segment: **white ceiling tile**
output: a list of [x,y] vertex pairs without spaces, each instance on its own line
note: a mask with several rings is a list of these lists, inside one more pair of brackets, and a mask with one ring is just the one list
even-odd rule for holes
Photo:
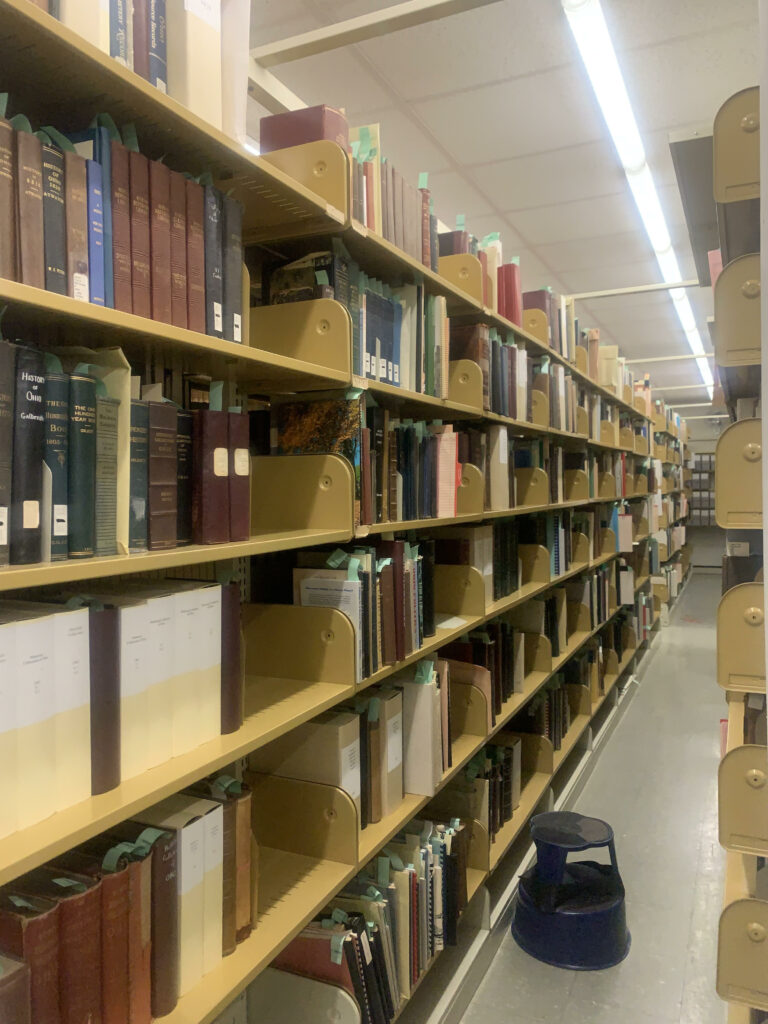
[[[536,246],[536,251],[542,259],[564,271],[591,269],[599,271],[604,267],[637,263],[644,260],[652,255],[650,244],[643,233],[630,231],[617,234],[589,237]],[[633,280],[625,282],[627,286],[650,283],[660,278],[657,271],[650,279]],[[595,289],[614,286],[595,284]]]
[[573,241],[597,236],[642,230],[642,223],[628,189],[623,193],[619,192],[615,194],[508,213],[508,218],[528,241],[535,246],[562,241]]
[[325,18],[308,10],[305,0],[251,0],[250,37],[250,48],[258,47],[318,28],[326,23]]
[[658,276],[658,270],[655,261],[648,260],[635,263],[622,263],[608,264],[599,268],[575,269],[561,272],[560,276],[567,291],[572,294],[615,288],[629,287],[645,283],[652,283]]
[[476,163],[496,161],[597,140],[604,136],[605,128],[582,66],[571,65],[530,76],[439,97],[414,102],[413,106],[458,160]]
[[645,0],[640,4],[635,0],[603,0],[603,10],[617,51],[638,49],[680,38],[685,39],[724,28],[736,22],[749,23],[756,27],[757,6],[754,0],[729,0],[725,3],[696,0]]
[[416,184],[419,172],[426,171],[430,173],[430,183],[437,172],[442,172],[452,168],[452,163],[439,146],[434,144],[408,110],[391,106],[386,110],[368,111],[365,115],[350,117],[353,125],[372,124],[380,124],[381,152],[409,180]]
[[331,52],[302,59],[271,69],[284,84],[298,95],[309,106],[322,103],[345,109],[353,121],[359,123],[361,119],[358,115],[366,111],[386,108],[392,106],[392,95],[384,89],[350,48],[342,48]]
[[492,208],[481,192],[470,185],[466,177],[454,171],[442,171],[429,175],[429,184],[434,202],[436,215],[447,224],[453,226],[457,214],[465,214],[467,230],[476,233],[472,225],[474,216],[486,216],[492,212]]

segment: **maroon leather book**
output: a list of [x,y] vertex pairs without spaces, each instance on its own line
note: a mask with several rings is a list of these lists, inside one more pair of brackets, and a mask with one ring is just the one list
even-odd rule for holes
[[101,975],[101,887],[99,882],[87,876],[49,866],[42,866],[19,878],[13,886],[22,896],[37,896],[59,903],[59,995],[62,1024],[102,1024]]
[[55,901],[22,894],[11,885],[0,891],[0,952],[20,958],[26,962],[30,970],[31,1006],[31,1024],[62,1024],[59,999],[59,905]]
[[134,151],[129,151],[130,211],[131,255],[131,278],[133,313],[147,318],[151,317],[150,215],[149,196],[149,162],[146,156]]
[[349,147],[349,128],[347,118],[343,111],[324,105],[316,106],[263,117],[260,122],[260,151],[264,153],[316,141],[327,140],[334,141],[346,151]]
[[120,784],[120,677],[119,614],[115,607],[90,607],[89,612],[89,633],[91,700],[91,780],[92,794],[97,795],[115,788]]
[[187,325],[189,329],[204,334],[206,330],[205,274],[204,229],[205,210],[204,205],[204,189],[200,184],[186,179],[186,263],[187,285]]
[[30,971],[28,965],[21,960],[7,955],[0,955],[0,1021],[7,1022],[11,1024],[31,1024],[31,1000]]
[[509,320],[517,325],[522,327],[523,300],[519,265],[514,263],[508,263],[499,268],[500,275],[503,279],[504,304],[505,308],[503,315]]
[[171,402],[149,402],[148,473],[148,550],[162,550],[175,547],[177,542],[177,508],[178,488],[177,465],[177,409]]
[[222,644],[221,673],[221,734],[229,734],[238,730],[243,724],[243,681],[241,639],[241,614],[240,587],[238,583],[230,583],[222,586],[221,600],[222,610],[222,628],[221,632]]
[[149,161],[150,242],[151,246],[151,301],[152,319],[171,324],[171,225],[170,170],[166,165],[157,161]]
[[115,309],[127,313],[133,312],[131,268],[131,221],[129,151],[121,144],[112,139],[111,144],[112,237],[112,249]]
[[228,414],[222,411],[196,410],[194,414],[193,431],[193,483],[192,508],[193,540],[197,544],[224,543],[229,542],[229,465]]
[[247,541],[250,536],[250,465],[249,442],[249,418],[247,413],[228,413],[228,456],[229,460],[228,471],[229,493],[229,541]]
[[150,0],[133,0],[133,70],[145,80],[149,80],[150,75],[149,66],[150,36]]
[[396,660],[400,661],[406,656],[405,643],[406,630],[405,613],[404,543],[402,540],[380,541],[378,547],[382,557],[392,557],[395,622],[395,638]]
[[184,328],[188,327],[187,292],[187,241],[186,180],[181,173],[170,171],[170,276],[171,298],[171,322],[174,326]]
[[431,193],[429,189],[423,188],[419,190],[421,195],[421,261],[425,267],[431,268],[431,237],[430,214]]
[[18,280],[22,283],[41,288],[45,287],[42,166],[42,147],[39,138],[27,132],[17,131],[16,136],[16,217],[18,254],[17,259]]
[[64,158],[66,235],[67,245],[67,282],[69,295],[82,301],[89,301],[88,211],[86,168],[85,158],[76,153],[65,151]]
[[125,821],[111,828],[107,836],[117,842],[126,841],[136,844],[137,849],[131,855],[142,860],[149,860],[151,864],[151,1004],[152,1017],[162,1017],[172,1012],[178,1000],[178,966],[179,949],[177,873],[177,843],[175,834],[151,828],[134,821]]
[[53,867],[87,876],[101,883],[101,968],[102,1024],[129,1024],[129,978],[128,974],[129,952],[129,917],[130,881],[127,858],[116,858],[115,869],[110,871],[104,867],[104,857],[96,853],[90,853],[75,849],[61,855],[52,862]]
[[443,232],[438,235],[439,253],[440,257],[449,255],[464,254],[469,253],[469,234],[465,231],[456,230],[451,232]]
[[0,234],[0,277],[9,280],[16,280],[17,276],[16,188],[16,146],[14,129],[6,119],[0,117],[0,222],[3,226],[3,230]]

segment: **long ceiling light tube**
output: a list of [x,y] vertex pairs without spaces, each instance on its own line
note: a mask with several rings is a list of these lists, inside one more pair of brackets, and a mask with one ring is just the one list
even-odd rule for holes
[[[566,15],[595,94],[611,136],[664,281],[668,283],[680,282],[682,277],[667,225],[616,55],[599,0],[561,0]],[[684,289],[678,288],[669,292],[689,347],[694,355],[703,357],[705,351],[692,308]],[[695,360],[703,382],[712,399],[714,380],[706,357]]]

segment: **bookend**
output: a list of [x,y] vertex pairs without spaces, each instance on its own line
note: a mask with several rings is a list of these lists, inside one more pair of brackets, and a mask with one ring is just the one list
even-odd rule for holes
[[736,421],[729,425],[719,437],[716,445],[715,514],[717,525],[724,529],[758,529],[762,527],[762,501],[761,482],[762,466],[761,421],[758,417]]
[[474,685],[457,682],[452,680],[450,686],[451,697],[450,708],[451,730],[454,745],[459,737],[468,736],[483,738],[488,735],[487,722],[488,711],[486,698],[482,691]]
[[632,427],[624,427],[619,429],[619,446],[632,450],[634,447],[634,433]]
[[754,897],[757,883],[755,858],[741,853],[729,853],[726,862],[726,902],[719,920],[716,989],[722,999],[760,1009],[768,1010],[768,944],[765,940],[768,929],[768,902]]
[[464,463],[461,467],[461,474],[460,483],[457,493],[457,515],[482,515],[484,510],[484,501],[485,483],[483,475],[480,469],[471,463]]
[[546,506],[549,502],[549,478],[545,470],[540,468],[522,467],[514,470],[518,506]]
[[435,608],[437,612],[448,615],[469,618],[481,617],[485,615],[485,585],[482,575],[476,568],[465,565],[444,565],[436,564],[434,575]]
[[[482,306],[484,293],[482,264],[476,256],[469,254],[455,254],[439,257],[438,273],[450,284],[455,288],[464,292],[477,304]],[[451,299],[448,300],[449,314],[451,309]]]
[[717,682],[722,689],[742,693],[764,693],[766,685],[765,665],[764,612],[764,585],[760,583],[744,583],[731,588],[721,597],[717,611]]
[[565,470],[563,478],[564,487],[563,492],[566,501],[586,501],[590,499],[589,488],[589,478],[587,473],[583,470],[575,469],[577,470]]
[[600,424],[600,432],[598,440],[603,444],[615,447],[618,445],[618,427],[612,420],[602,420]]
[[[353,467],[341,456],[324,454],[314,455],[256,456],[251,457],[251,532],[253,536],[274,533],[284,534],[293,531],[339,531],[353,535]],[[312,542],[310,536],[303,542]]]
[[483,407],[483,380],[482,371],[479,365],[471,360],[462,359],[451,361],[449,365],[449,380],[448,397],[451,402],[470,407],[482,413]]
[[552,671],[553,665],[552,647],[551,642],[546,635],[536,633],[524,632],[524,668],[526,677],[534,673],[548,674]]
[[715,115],[713,127],[713,173],[715,202],[721,203],[759,198],[760,171],[759,164],[760,133],[759,128],[759,88],[755,86],[736,92],[724,102]]
[[[764,746],[752,744],[741,744],[730,749],[721,760],[718,771],[718,804],[719,842],[726,850],[763,857],[768,856],[768,752]],[[743,714],[740,702],[731,702],[738,710]]]
[[616,553],[617,549],[617,540],[615,532],[609,528],[604,528],[599,531],[599,535],[600,555],[607,556]]
[[629,385],[625,385],[623,389],[623,399],[624,403],[631,406],[633,402],[633,389]]
[[520,560],[522,567],[522,575],[521,582],[523,586],[530,583],[544,584],[550,582],[550,554],[547,548],[541,545],[521,544],[518,550]]
[[636,411],[644,416],[647,415],[646,408],[646,403],[644,398],[640,396],[636,396],[633,401],[633,404]]
[[630,497],[634,497],[635,490],[634,475],[628,472],[625,477],[625,485],[624,497],[628,498]]
[[550,329],[547,315],[542,310],[531,308],[523,310],[523,321],[522,326],[524,330],[535,338],[544,345],[550,347]]
[[250,310],[250,322],[249,343],[251,347],[311,363],[350,375],[351,371],[352,327],[350,315],[340,302],[325,297],[309,301],[282,303],[255,307]]
[[587,376],[588,376],[588,354],[587,350],[584,346],[576,344],[575,353],[575,359],[574,364],[579,372]]
[[580,602],[568,602],[566,607],[567,609],[567,632],[569,641],[572,636],[577,633],[586,634],[592,631],[590,609],[586,605]]
[[636,454],[647,456],[649,453],[649,440],[641,434],[636,434],[634,440],[634,449]]
[[586,568],[590,563],[589,555],[589,540],[586,535],[575,530],[572,534],[572,567],[582,565]]
[[[264,154],[260,158],[299,183],[317,195],[336,212],[340,223],[349,220],[349,173],[348,156],[337,143],[325,139],[312,142]],[[310,233],[308,224],[296,218],[294,210],[288,209],[286,220],[288,225],[259,221],[256,237],[274,239],[276,226],[284,227],[293,234],[304,235]]]
[[[589,414],[587,410],[581,406],[577,406],[576,411],[576,433],[585,438],[589,438]],[[580,350],[577,347],[577,352]]]
[[550,407],[549,398],[547,394],[535,387],[531,391],[531,423],[540,427],[550,427]]
[[616,479],[612,472],[599,472],[598,477],[598,492],[597,497],[601,499],[606,499],[610,500],[618,497]]

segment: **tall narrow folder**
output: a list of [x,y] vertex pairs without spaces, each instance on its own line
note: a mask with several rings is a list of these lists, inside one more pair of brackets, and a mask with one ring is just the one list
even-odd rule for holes
[[432,796],[442,777],[442,741],[440,696],[433,668],[430,670],[421,666],[430,666],[431,662],[424,662],[408,675],[398,675],[392,681],[403,688],[403,726],[404,788],[409,793]]

